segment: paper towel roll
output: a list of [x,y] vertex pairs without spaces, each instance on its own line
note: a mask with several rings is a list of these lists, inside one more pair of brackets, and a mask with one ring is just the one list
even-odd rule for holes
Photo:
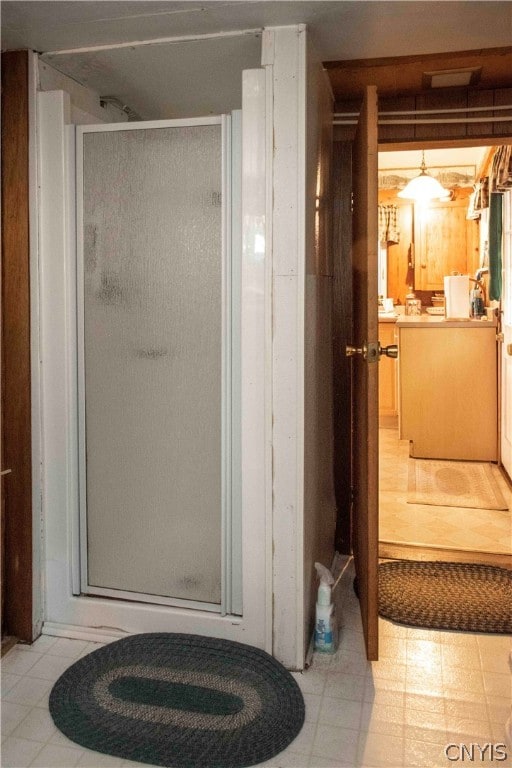
[[469,311],[470,307],[469,300],[469,275],[451,275],[444,277],[445,309],[445,313],[446,319],[464,319],[469,318]]

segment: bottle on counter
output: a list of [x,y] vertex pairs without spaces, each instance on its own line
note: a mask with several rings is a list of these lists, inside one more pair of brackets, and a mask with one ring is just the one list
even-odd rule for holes
[[405,300],[405,315],[421,315],[421,300],[417,298],[414,292],[411,292],[406,295]]
[[479,318],[485,315],[485,308],[481,289],[478,286],[471,290],[470,311],[471,317],[475,318]]

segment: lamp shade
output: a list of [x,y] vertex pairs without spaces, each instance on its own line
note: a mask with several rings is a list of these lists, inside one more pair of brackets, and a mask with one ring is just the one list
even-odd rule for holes
[[450,193],[435,179],[427,173],[423,173],[408,182],[404,189],[397,193],[398,197],[420,201],[432,199],[437,199],[445,197]]
[[404,189],[397,193],[398,197],[409,199],[420,202],[436,199],[445,198],[449,195],[449,191],[444,188],[436,179],[426,172],[426,166],[423,152],[422,158],[421,171],[420,175],[408,182]]

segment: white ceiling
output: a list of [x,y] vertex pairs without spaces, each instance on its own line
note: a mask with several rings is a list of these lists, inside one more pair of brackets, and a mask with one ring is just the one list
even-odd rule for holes
[[[243,0],[238,2],[219,0],[166,2],[66,0],[5,0],[1,3],[2,49],[29,48],[41,52],[48,63],[104,96],[115,96],[148,119],[224,111],[240,106],[242,70],[260,65],[260,29],[272,25],[306,23],[322,61],[409,55],[508,46],[512,39],[512,2],[461,0],[440,0],[436,2],[381,0],[376,1],[314,0],[279,2]],[[250,34],[220,39],[143,45],[137,43],[164,38],[214,34],[252,29]],[[58,53],[97,46],[107,46],[107,50]],[[127,43],[134,45],[120,48],[108,47]]]
[[[427,169],[437,167],[474,166],[478,168],[487,150],[487,147],[452,147],[448,149],[431,149],[425,150],[425,161]],[[410,151],[399,151],[379,152],[378,159],[378,165],[380,170],[414,168],[420,168],[422,157],[421,150],[412,150]]]
[[128,47],[74,54],[44,55],[44,61],[103,96],[113,96],[130,107],[144,119],[168,119],[226,113],[241,107],[242,70],[261,66],[261,33],[233,37],[217,37],[193,41],[146,46]]
[[375,1],[309,0],[280,2],[241,0],[237,2],[220,0],[169,2],[109,1],[35,1],[3,0],[2,5],[2,47],[7,48],[27,46],[42,52],[183,35],[215,33],[284,24],[305,23],[309,26],[322,59],[337,60],[466,50],[510,45],[512,37],[512,4],[508,2],[480,2],[472,0],[440,0],[436,2],[380,0]]

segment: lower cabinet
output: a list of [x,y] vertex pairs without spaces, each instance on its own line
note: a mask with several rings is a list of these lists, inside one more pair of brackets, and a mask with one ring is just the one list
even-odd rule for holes
[[[382,356],[379,363],[379,417],[396,417],[398,414],[398,407],[397,360]],[[378,326],[379,332],[379,340],[382,346],[388,346],[397,343],[395,336],[396,327],[394,322],[379,322]]]
[[444,327],[440,324],[428,327],[399,327],[399,390],[400,438],[411,440],[410,455],[417,458],[492,461],[497,461],[497,360],[495,327]]

